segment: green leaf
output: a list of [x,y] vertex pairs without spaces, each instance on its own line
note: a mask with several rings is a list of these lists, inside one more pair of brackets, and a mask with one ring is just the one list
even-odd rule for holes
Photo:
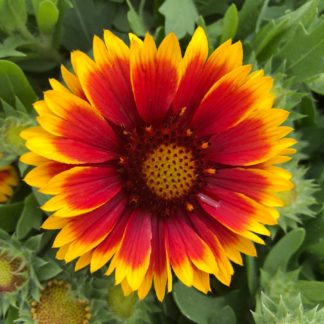
[[237,33],[239,38],[242,39],[253,33],[255,31],[259,16],[264,3],[264,0],[245,0],[243,5],[239,13],[239,25],[237,29]]
[[10,34],[14,31],[24,29],[27,22],[27,13],[26,9],[25,0],[14,0],[16,1],[8,0],[0,0],[0,30],[4,31],[5,33]]
[[26,241],[24,243],[25,246],[36,253],[39,249],[41,245],[42,237],[43,239],[43,234],[39,234],[31,237]]
[[18,203],[0,205],[0,228],[3,229],[8,232],[13,232],[16,226],[18,220],[20,216],[24,205],[22,201]]
[[293,35],[277,55],[280,60],[286,60],[286,72],[291,75],[295,76],[297,80],[301,81],[305,79],[324,72],[324,61],[323,57],[324,49],[324,20],[323,18],[316,27],[309,32],[300,24]]
[[247,282],[250,294],[253,296],[256,293],[257,289],[259,283],[258,282],[259,278],[257,269],[256,262],[254,257],[247,256],[245,257],[246,263],[246,268]]
[[33,103],[37,97],[34,91],[30,85],[26,77],[20,67],[10,61],[0,60],[0,98],[7,102],[14,107],[16,100],[17,96],[27,109],[31,109]]
[[323,257],[324,257],[324,241],[323,241],[307,246],[308,247],[304,250],[316,256]]
[[196,6],[199,13],[204,16],[207,16],[215,14],[224,14],[228,6],[226,0],[216,0],[218,1],[212,0],[194,0],[194,2]]
[[11,236],[5,231],[0,227],[0,240],[6,241],[10,241],[11,240]]
[[51,260],[40,268],[38,269],[37,270],[37,276],[40,281],[45,281],[55,277],[60,273],[62,272],[62,270],[57,263]]
[[18,35],[10,35],[12,36],[6,38],[3,42],[4,43],[0,43],[0,59],[10,57],[10,58],[19,57],[23,57],[27,55],[21,51],[17,49],[20,45],[21,46],[28,44],[25,39]]
[[206,34],[207,32],[209,46],[213,47],[211,48],[213,49],[218,45],[220,37],[222,33],[223,29],[223,21],[221,20],[219,20],[207,26],[206,27]]
[[35,198],[36,198],[37,201],[39,205],[43,205],[44,204],[49,200],[51,196],[40,193],[37,189],[33,188],[32,190]]
[[231,324],[236,322],[235,315],[231,307],[227,305],[224,298],[211,298],[204,295],[192,288],[189,288],[178,282],[174,284],[173,295],[176,303],[180,309],[183,314],[189,319],[194,322],[200,324],[205,324],[209,323],[220,324],[222,323]]
[[310,90],[318,94],[323,95],[324,95],[324,72],[322,73],[321,73],[312,77],[306,81],[307,86],[311,89]]
[[[56,4],[57,7],[59,12],[59,17],[55,27],[54,33],[51,35],[52,41],[52,46],[58,49],[61,45],[62,37],[62,29],[65,16],[66,12],[73,7],[71,1],[69,0],[58,0]],[[64,35],[66,31],[65,30],[63,35]]]
[[50,0],[44,0],[39,3],[36,14],[36,18],[37,22],[40,32],[46,34],[50,34],[53,30],[58,20],[59,16],[59,11],[55,3],[54,3]]
[[4,323],[5,324],[14,324],[18,317],[19,316],[18,309],[13,307],[10,307],[8,310]]
[[22,239],[25,238],[32,229],[39,229],[42,219],[42,212],[35,197],[32,194],[25,198],[25,205],[21,216],[17,224],[16,232],[18,239]]
[[302,100],[300,104],[300,112],[304,117],[299,122],[302,127],[306,127],[315,126],[317,121],[317,115],[316,106],[314,100],[310,94],[309,96],[305,96]]
[[[135,34],[139,36],[144,36],[147,31],[147,27],[146,27],[143,16],[143,10],[140,9],[139,13],[137,13],[132,4],[129,0],[127,0],[127,4],[129,8],[127,15],[128,20],[130,27]],[[142,2],[140,7],[142,7],[143,7],[144,3],[145,2]]]
[[317,303],[322,302],[324,301],[324,282],[316,281],[299,280],[299,281],[295,282],[299,290],[300,289],[302,296],[310,301]]
[[225,42],[225,41],[234,37],[236,33],[238,25],[238,20],[239,20],[237,8],[236,8],[235,4],[232,4],[227,10],[223,19],[223,30],[221,38],[221,43]]
[[303,243],[305,236],[305,230],[301,228],[293,230],[287,234],[276,243],[272,248],[268,254],[263,265],[263,269],[269,273],[274,274],[279,269],[285,271],[287,267],[289,261]]
[[172,0],[166,0],[159,9],[159,12],[165,16],[165,33],[174,32],[179,39],[184,37],[187,34],[192,34],[194,30],[195,23],[199,16],[193,0],[180,0],[176,1]]
[[69,50],[73,50],[78,49],[86,51],[92,47],[93,36],[96,34],[101,35],[104,28],[109,28],[112,21],[116,18],[115,16],[117,8],[116,4],[106,2],[102,5],[91,0],[72,0],[73,8],[68,10],[67,11],[64,17],[64,32],[62,36],[62,44]]

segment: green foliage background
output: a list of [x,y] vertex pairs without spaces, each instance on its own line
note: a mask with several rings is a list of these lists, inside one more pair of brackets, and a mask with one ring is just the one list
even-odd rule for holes
[[21,182],[10,201],[0,206],[0,250],[9,249],[26,260],[28,276],[27,283],[10,296],[0,292],[0,323],[33,323],[29,310],[29,300],[38,300],[41,287],[51,278],[60,278],[70,283],[75,296],[89,300],[92,316],[90,323],[197,323],[202,324],[233,323],[324,323],[324,215],[323,210],[324,194],[324,120],[323,116],[324,74],[324,0],[301,1],[297,0],[146,0],[0,0],[0,151],[6,155],[0,160],[0,165],[14,164],[22,177],[28,167],[18,162],[18,158],[25,150],[18,132],[35,123],[31,104],[49,87],[48,78],[60,78],[59,67],[61,63],[69,65],[69,51],[80,49],[91,54],[92,39],[94,34],[101,36],[103,28],[108,28],[127,41],[127,33],[131,31],[142,37],[148,30],[158,42],[171,30],[176,33],[184,49],[197,24],[207,31],[211,51],[228,38],[243,41],[245,62],[252,63],[255,69],[262,68],[275,79],[276,106],[292,111],[288,123],[296,128],[294,135],[298,140],[298,154],[286,166],[292,173],[296,189],[282,197],[288,205],[281,210],[279,226],[271,228],[272,234],[265,246],[258,247],[259,258],[245,257],[244,267],[237,267],[231,288],[212,280],[213,293],[207,296],[176,282],[173,293],[168,295],[161,305],[152,294],[141,303],[134,297],[125,300],[112,286],[111,279],[103,277],[101,271],[90,276],[87,270],[76,273],[68,266],[54,259],[55,252],[50,248],[54,233],[40,231],[40,225],[44,216],[39,207],[46,197],[41,196]]

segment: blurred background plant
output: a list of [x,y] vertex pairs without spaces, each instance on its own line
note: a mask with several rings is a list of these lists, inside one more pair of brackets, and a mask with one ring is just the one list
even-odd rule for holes
[[258,247],[259,258],[245,257],[244,267],[237,267],[230,289],[212,280],[212,293],[206,296],[177,282],[172,293],[160,304],[151,296],[141,302],[134,296],[123,297],[119,288],[99,272],[91,275],[85,270],[74,273],[72,268],[55,259],[55,251],[51,249],[52,235],[41,231],[40,226],[44,215],[38,206],[47,198],[34,192],[21,181],[8,201],[0,206],[0,323],[47,323],[43,318],[51,319],[51,324],[56,324],[47,302],[62,304],[56,297],[61,296],[68,306],[65,313],[59,314],[73,323],[197,323],[202,324],[215,323],[324,323],[324,216],[323,212],[324,192],[324,120],[323,116],[324,100],[324,0],[176,0],[0,0],[0,166],[13,165],[23,178],[27,166],[17,161],[25,150],[19,135],[21,130],[34,124],[32,104],[48,87],[48,78],[60,76],[60,64],[68,65],[70,51],[80,49],[91,54],[92,39],[95,34],[101,36],[104,28],[108,28],[127,41],[129,31],[143,37],[148,30],[159,41],[172,30],[177,36],[182,46],[186,45],[196,25],[202,26],[207,32],[211,51],[229,38],[243,41],[245,62],[252,63],[255,68],[262,68],[275,79],[276,106],[288,109],[291,113],[288,123],[296,128],[295,137],[299,140],[297,156],[286,167],[292,172],[295,189],[282,197],[287,205],[282,208],[278,226],[271,228],[272,234],[266,245]]

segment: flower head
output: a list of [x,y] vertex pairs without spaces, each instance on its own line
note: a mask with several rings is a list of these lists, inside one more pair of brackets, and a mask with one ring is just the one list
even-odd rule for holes
[[[18,183],[18,176],[13,166],[0,166],[0,203],[3,203],[7,201],[10,196],[12,196],[13,192],[13,191],[12,187],[17,185]],[[1,158],[1,152],[0,154],[0,160]]]
[[275,208],[283,203],[274,193],[291,189],[290,174],[275,165],[289,160],[295,140],[285,137],[292,129],[281,125],[289,115],[285,110],[273,108],[272,79],[264,75],[262,70],[251,72],[251,65],[242,65],[242,43],[225,42],[208,57],[208,43],[203,29],[199,27],[195,32],[183,56],[177,39],[171,32],[158,47],[148,33],[143,41],[134,35],[130,35],[130,47],[110,32],[104,31],[104,41],[95,36],[93,45],[94,61],[80,51],[73,52],[71,58],[74,74],[62,66],[63,85],[55,80],[50,80],[53,89],[45,92],[44,99],[35,103],[39,125],[23,132],[29,152],[22,157],[23,162],[36,166],[25,178],[27,183],[52,196],[42,207],[45,211],[53,213],[42,226],[47,229],[61,229],[54,242],[54,247],[59,248],[57,257],[68,262],[78,258],[76,269],[89,265],[92,272],[98,270],[110,261],[107,274],[115,273],[115,282],[121,284],[125,294],[136,290],[140,298],[145,298],[153,283],[158,299],[163,300],[166,290],[172,291],[172,271],[185,284],[206,293],[210,290],[209,277],[214,274],[223,284],[229,285],[233,271],[231,261],[242,265],[241,253],[256,255],[253,242],[265,243],[259,235],[270,235],[265,225],[275,225],[279,216]]
[[134,313],[136,306],[137,299],[135,294],[133,293],[127,296],[124,296],[123,292],[120,287],[121,286],[111,286],[108,291],[107,298],[107,303],[109,308],[116,317],[122,319],[126,319],[130,317]]
[[0,253],[0,293],[12,292],[17,290],[26,280],[26,268],[25,268],[22,260],[18,257],[13,257],[9,255],[6,251],[2,250]]
[[73,297],[68,284],[61,280],[53,280],[48,282],[44,289],[41,292],[39,301],[32,301],[30,309],[34,321],[38,324],[45,324],[49,323],[54,324],[66,323],[77,324],[88,324],[91,316],[90,309],[86,300],[79,300]]

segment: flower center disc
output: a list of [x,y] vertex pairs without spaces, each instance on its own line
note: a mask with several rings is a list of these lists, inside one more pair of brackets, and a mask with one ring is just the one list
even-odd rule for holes
[[190,149],[186,147],[171,143],[172,144],[162,144],[149,153],[147,155],[142,165],[142,171],[147,187],[157,196],[166,200],[169,200],[179,198],[189,193],[197,177],[197,168],[196,161]]

